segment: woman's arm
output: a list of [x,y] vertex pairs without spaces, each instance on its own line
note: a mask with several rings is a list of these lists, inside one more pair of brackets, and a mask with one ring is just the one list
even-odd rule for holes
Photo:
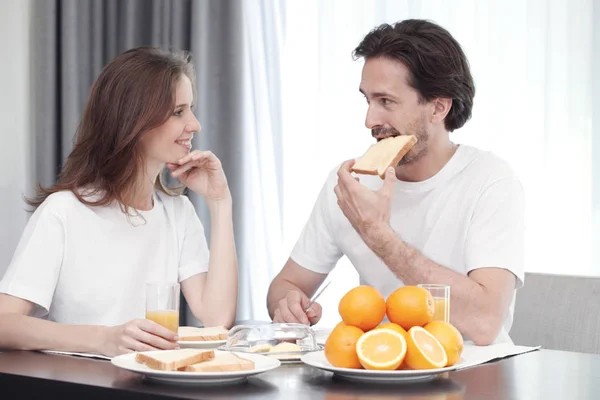
[[231,327],[235,320],[238,292],[238,267],[234,236],[232,217],[232,201],[230,197],[219,201],[208,202],[211,218],[211,232],[209,269],[207,273],[196,274],[182,282],[182,291],[195,317],[199,319],[205,326],[221,326]]
[[[209,265],[208,272],[196,274],[182,281],[182,291],[194,315],[206,326],[232,326],[235,320],[238,286],[238,273],[232,216],[232,198],[220,160],[211,151],[204,151],[194,150],[176,163],[166,165],[171,169],[173,177],[177,178],[190,189],[204,198],[209,208],[211,221],[211,239]],[[200,243],[186,243],[187,246],[200,246]]]
[[70,325],[62,324],[29,316],[35,305],[27,300],[5,294],[0,294],[0,348],[7,349],[32,350],[52,350],[100,354],[108,356],[113,356],[134,351],[143,351],[161,349],[172,349],[177,347],[176,334],[150,320],[135,320],[123,325],[113,327],[85,325]]

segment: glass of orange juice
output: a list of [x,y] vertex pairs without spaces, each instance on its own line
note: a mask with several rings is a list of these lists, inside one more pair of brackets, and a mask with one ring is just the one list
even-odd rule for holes
[[146,283],[146,318],[159,324],[176,333],[178,332],[179,322],[180,283]]
[[433,321],[442,321],[449,322],[450,316],[450,285],[434,284],[419,284],[418,286],[428,290],[431,294],[434,300],[434,312]]

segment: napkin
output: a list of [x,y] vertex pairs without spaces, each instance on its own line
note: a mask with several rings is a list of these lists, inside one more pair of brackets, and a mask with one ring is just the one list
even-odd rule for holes
[[456,370],[460,370],[478,365],[491,361],[529,352],[540,349],[541,346],[530,347],[524,346],[520,346],[509,343],[500,343],[486,346],[465,345],[461,357],[462,361]]
[[44,353],[62,355],[74,356],[79,357],[92,358],[106,360],[111,360],[111,357],[108,357],[103,355],[88,353],[67,352],[65,351],[43,350],[41,351]]

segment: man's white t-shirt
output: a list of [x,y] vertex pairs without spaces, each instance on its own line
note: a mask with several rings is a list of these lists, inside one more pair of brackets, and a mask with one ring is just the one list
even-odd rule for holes
[[181,282],[194,275],[208,271],[209,251],[202,225],[189,199],[184,196],[171,197],[161,192],[154,193],[154,207],[148,211],[140,211],[141,216],[128,217],[117,205],[89,207],[80,202],[73,193],[66,191],[52,194],[38,207],[29,220],[10,264],[0,284],[0,292],[31,301],[36,305],[33,315],[64,324],[118,325],[145,316],[145,286],[147,282]]
[[[436,175],[422,182],[397,181],[391,209],[390,225],[402,240],[435,262],[465,275],[478,268],[494,267],[507,269],[515,275],[517,282],[507,317],[495,342],[512,342],[508,334],[512,323],[516,290],[524,284],[524,192],[518,179],[506,163],[491,153],[461,144],[451,159]],[[326,274],[330,272],[342,256],[346,255],[359,273],[361,283],[375,287],[386,297],[393,291],[404,284],[364,243],[339,208],[334,190],[337,180],[336,168],[330,174],[319,195],[309,219],[292,251],[291,258],[302,267],[315,272]],[[378,176],[360,175],[360,183],[373,190],[379,189],[383,182]]]

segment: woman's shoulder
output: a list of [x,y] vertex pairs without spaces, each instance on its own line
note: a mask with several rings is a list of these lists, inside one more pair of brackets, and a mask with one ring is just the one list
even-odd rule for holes
[[191,213],[195,215],[195,208],[190,199],[185,195],[173,195],[165,193],[161,191],[156,191],[157,196],[163,204],[167,212],[170,216],[178,221],[185,222],[189,218]]
[[71,209],[77,206],[81,203],[73,192],[68,190],[63,191],[59,191],[48,195],[39,208],[47,209],[53,211],[66,211]]
[[186,195],[180,194],[174,195],[165,193],[159,190],[155,192],[163,204],[173,205],[175,208],[186,207],[192,206],[190,199]]
[[46,210],[60,215],[64,215],[67,213],[76,213],[80,210],[88,209],[88,206],[81,201],[79,197],[80,197],[87,201],[93,202],[99,199],[100,194],[95,192],[91,192],[88,190],[78,190],[76,195],[72,190],[63,190],[49,194],[36,211],[41,211]]
[[72,191],[58,191],[47,196],[39,206],[32,210],[30,210],[32,213],[30,220],[31,223],[35,223],[38,221],[47,221],[51,220],[66,221],[71,214],[76,213],[78,209],[83,206]]

